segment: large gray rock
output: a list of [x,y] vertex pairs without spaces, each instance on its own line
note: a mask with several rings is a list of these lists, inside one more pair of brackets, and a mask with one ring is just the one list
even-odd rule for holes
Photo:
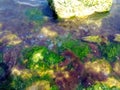
[[94,13],[95,12],[105,12],[110,10],[112,5],[112,0],[48,0],[49,3],[52,7],[54,11],[55,9],[55,11],[59,18],[63,18],[78,17],[82,17],[90,15]]

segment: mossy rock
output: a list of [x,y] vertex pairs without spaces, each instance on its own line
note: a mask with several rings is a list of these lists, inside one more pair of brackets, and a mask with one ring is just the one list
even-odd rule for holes
[[105,12],[110,10],[112,5],[112,0],[48,0],[49,3],[54,11],[55,11],[59,18],[64,18],[79,17],[83,17],[93,14],[95,12]]

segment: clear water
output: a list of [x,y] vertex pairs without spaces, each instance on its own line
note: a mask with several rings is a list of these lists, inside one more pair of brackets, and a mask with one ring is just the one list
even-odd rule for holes
[[[53,31],[58,31],[56,32],[60,34],[58,35],[64,35],[69,33],[73,34],[71,35],[76,38],[87,35],[113,35],[117,33],[120,33],[120,1],[118,0],[113,0],[113,2],[114,2],[110,12],[107,13],[97,14],[92,15],[87,18],[83,20],[84,19],[76,20],[78,21],[72,20],[75,22],[65,22],[57,21],[56,23],[52,21],[55,21],[53,16],[53,12],[52,11],[48,5],[47,0],[0,0],[0,33],[7,32],[5,31],[11,32],[15,34],[20,38],[26,43],[30,44],[32,43],[32,45],[38,43],[41,38],[37,38],[40,37],[44,37],[39,33],[40,28],[45,27],[49,27],[53,29]],[[29,19],[29,14],[26,14],[26,11],[31,9],[36,9],[41,12],[42,12],[42,16],[37,16],[31,19],[37,20],[38,19],[36,18],[41,19],[36,22],[38,22],[40,21],[40,24],[43,19],[47,19],[48,20],[41,25],[34,26],[32,22]],[[77,35],[79,34],[78,32],[82,33],[81,32],[80,30],[84,30],[82,31],[86,33],[83,35],[84,34]],[[30,34],[32,38],[30,39],[26,39],[26,37],[30,36]],[[0,34],[0,37],[5,36],[2,34]],[[37,40],[34,43],[33,41]],[[32,39],[34,38],[35,40]],[[34,31],[31,31],[32,30]],[[36,37],[37,36],[39,37]]]
[[[110,12],[106,13],[101,13],[92,15],[84,19],[75,20],[69,21],[58,21],[53,17],[53,13],[49,6],[48,5],[47,0],[0,0],[0,40],[3,39],[3,42],[0,41],[0,54],[4,52],[8,52],[8,59],[5,60],[8,60],[10,64],[10,66],[14,65],[16,63],[13,57],[18,58],[16,52],[18,53],[21,48],[27,47],[35,45],[46,45],[49,49],[54,48],[54,42],[53,44],[52,40],[57,40],[52,38],[46,37],[41,33],[39,32],[43,29],[44,31],[46,27],[59,34],[57,35],[61,37],[68,35],[66,34],[70,34],[72,36],[71,37],[79,39],[84,36],[91,35],[105,35],[105,36],[109,35],[120,34],[120,2],[119,0],[115,0]],[[16,38],[14,40],[18,42],[20,39],[21,43],[19,43],[19,44],[11,46],[12,45],[6,45],[7,42],[9,44],[9,40],[11,40],[13,36],[14,37]],[[8,49],[12,47],[16,47],[13,50],[14,53],[12,53]],[[11,56],[13,56],[11,61],[9,61],[9,58],[11,59]],[[59,46],[61,45],[61,42],[58,42]],[[46,33],[50,36],[49,32]],[[12,44],[14,43],[16,42],[12,42]],[[6,35],[7,37],[7,38],[5,37]],[[0,57],[1,59],[2,57],[2,56]],[[9,54],[10,52],[10,56]],[[0,73],[1,75],[1,71]]]

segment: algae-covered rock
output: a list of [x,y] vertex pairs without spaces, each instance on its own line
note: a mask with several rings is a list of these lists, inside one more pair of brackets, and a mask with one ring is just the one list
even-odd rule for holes
[[50,90],[50,83],[48,81],[42,80],[43,81],[36,82],[31,85],[31,86],[26,89],[27,90]]
[[114,42],[115,41],[120,42],[120,34],[115,34]]
[[111,67],[109,63],[105,60],[99,59],[101,60],[97,60],[93,62],[87,62],[85,63],[85,67],[87,70],[91,70],[99,73],[101,72],[105,75],[109,75],[111,71]]
[[112,5],[112,0],[48,0],[49,4],[50,4],[57,14],[59,18],[66,18],[75,17],[73,16],[78,17],[82,17],[93,14],[95,12],[104,12],[109,11]]
[[82,37],[82,40],[87,42],[96,43],[98,44],[103,43],[107,44],[108,42],[108,38],[105,36],[96,35],[92,35],[90,36]]
[[94,36],[87,36],[82,38],[83,41],[91,42],[95,43],[99,43],[103,41],[102,40],[100,36],[98,35]]
[[[110,87],[115,87],[120,88],[120,81],[116,79],[113,77],[109,77],[107,80],[102,82],[104,84],[108,85]],[[118,89],[111,89],[114,90],[120,90]]]
[[26,48],[23,52],[23,60],[21,60],[21,63],[26,66],[26,68],[33,70],[39,70],[37,71],[41,70],[44,70],[49,69],[50,65],[54,65],[60,63],[63,59],[63,57],[58,54],[47,49],[47,47],[41,46],[33,46],[35,47]]
[[58,34],[55,30],[54,32],[50,27],[43,27],[40,32],[41,33],[45,36],[50,38],[54,38],[58,36]]
[[2,42],[6,41],[7,43],[7,45],[17,45],[21,43],[22,41],[17,35],[12,33],[12,32],[7,31],[5,32],[1,32],[0,35],[0,42]]

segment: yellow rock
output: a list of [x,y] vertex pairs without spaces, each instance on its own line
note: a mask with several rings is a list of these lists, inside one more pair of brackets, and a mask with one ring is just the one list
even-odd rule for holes
[[103,41],[102,40],[100,36],[96,35],[97,36],[87,36],[82,38],[82,40],[89,42],[99,43]]
[[99,73],[100,72],[101,72],[106,75],[109,75],[111,71],[111,67],[109,63],[107,61],[100,59],[93,62],[89,62],[91,61],[85,63],[85,66],[86,70],[91,70]]
[[[5,35],[0,38],[0,42],[7,41],[7,44],[10,45],[16,45],[21,43],[23,41],[18,37],[16,36],[18,35],[13,34],[10,32],[5,32]],[[1,35],[3,34],[1,33],[0,33]]]
[[120,42],[120,34],[115,34],[115,38],[114,41]]
[[40,32],[41,33],[46,36],[52,38],[57,37],[58,36],[57,32],[56,32],[50,29],[52,28],[48,27],[43,27]]
[[114,64],[113,69],[114,72],[120,75],[120,62],[118,61],[117,60]]
[[52,70],[41,70],[37,72],[40,76],[42,76],[47,75],[45,74],[52,76],[50,77],[54,77],[54,71]]
[[28,70],[26,69],[20,70],[16,67],[13,67],[11,71],[13,72],[10,74],[19,76],[23,79],[27,79],[32,77],[32,73]]

